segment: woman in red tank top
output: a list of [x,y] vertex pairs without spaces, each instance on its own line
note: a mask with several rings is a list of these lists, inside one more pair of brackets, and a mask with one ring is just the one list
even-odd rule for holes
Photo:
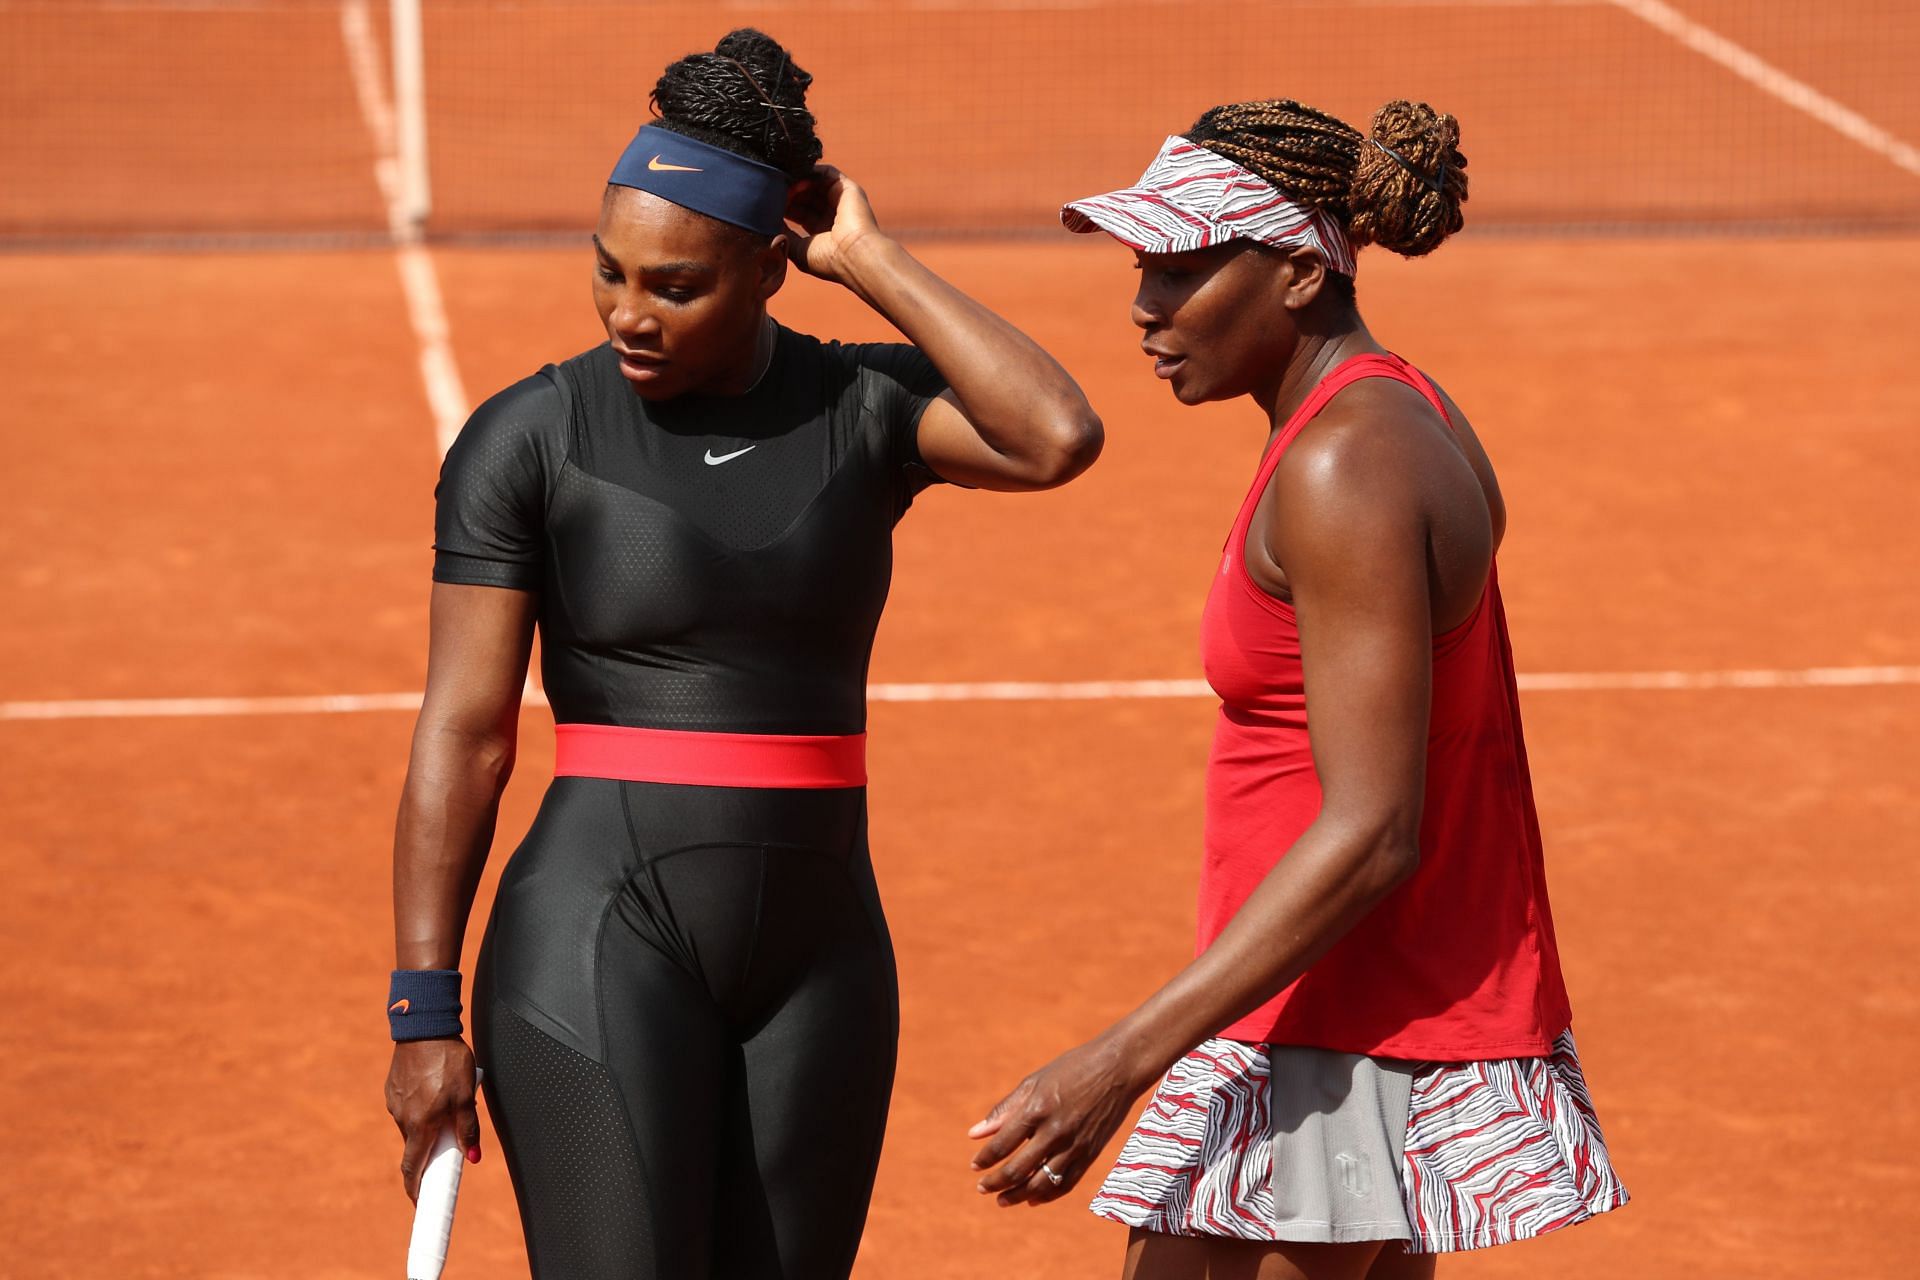
[[1489,458],[1458,408],[1428,378],[1375,341],[1355,306],[1354,249],[1370,242],[1406,256],[1426,255],[1460,227],[1467,186],[1456,121],[1421,104],[1393,102],[1375,115],[1370,137],[1295,101],[1217,107],[1166,144],[1136,186],[1067,205],[1068,229],[1105,232],[1134,249],[1142,279],[1131,311],[1155,370],[1183,404],[1251,397],[1267,421],[1267,445],[1217,565],[1201,631],[1206,674],[1222,703],[1208,767],[1197,959],[1118,1024],[1029,1077],[974,1129],[981,1190],[1006,1204],[1053,1200],[1078,1182],[1147,1085],[1162,1080],[1092,1208],[1131,1227],[1127,1278],[1430,1276],[1435,1253],[1529,1238],[1624,1204],[1578,1064],[1558,959],[1495,558],[1506,516]]

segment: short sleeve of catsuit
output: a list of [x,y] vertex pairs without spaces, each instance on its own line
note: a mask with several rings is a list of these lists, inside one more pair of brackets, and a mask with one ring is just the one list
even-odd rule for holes
[[925,463],[918,446],[918,425],[928,405],[947,390],[948,384],[930,360],[912,344],[876,343],[842,347],[843,355],[851,361],[871,429],[884,433],[887,452],[905,502],[930,485],[942,481]]
[[511,386],[482,404],[468,420],[444,459],[436,492],[434,581],[539,591],[543,572],[545,514],[553,468],[560,460],[567,406],[555,381],[541,373]]

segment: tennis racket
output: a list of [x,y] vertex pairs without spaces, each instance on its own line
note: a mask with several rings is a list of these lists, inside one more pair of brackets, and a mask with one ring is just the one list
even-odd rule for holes
[[[436,1139],[421,1177],[408,1252],[406,1275],[409,1280],[440,1280],[446,1261],[465,1158],[451,1122]],[[476,1069],[476,1092],[484,1072]]]

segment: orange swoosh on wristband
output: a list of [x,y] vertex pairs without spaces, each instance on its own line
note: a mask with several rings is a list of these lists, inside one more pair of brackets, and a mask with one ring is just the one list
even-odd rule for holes
[[389,1013],[397,1012],[403,1015],[408,1014],[410,1007],[410,1000],[407,998],[402,998],[389,1007]]

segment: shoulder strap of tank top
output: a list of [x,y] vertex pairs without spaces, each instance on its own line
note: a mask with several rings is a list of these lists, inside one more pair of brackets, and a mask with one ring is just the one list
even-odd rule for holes
[[1396,358],[1368,353],[1352,357],[1341,363],[1317,384],[1289,420],[1268,451],[1243,502],[1238,523],[1244,524],[1260,494],[1264,492],[1283,454],[1305,427],[1319,414],[1334,395],[1354,382],[1371,377],[1386,377],[1402,381],[1408,380],[1402,365]]
[[1419,392],[1434,407],[1450,430],[1457,432],[1458,428],[1437,388],[1425,374],[1414,366],[1396,356],[1395,360],[1403,372],[1399,379]]

